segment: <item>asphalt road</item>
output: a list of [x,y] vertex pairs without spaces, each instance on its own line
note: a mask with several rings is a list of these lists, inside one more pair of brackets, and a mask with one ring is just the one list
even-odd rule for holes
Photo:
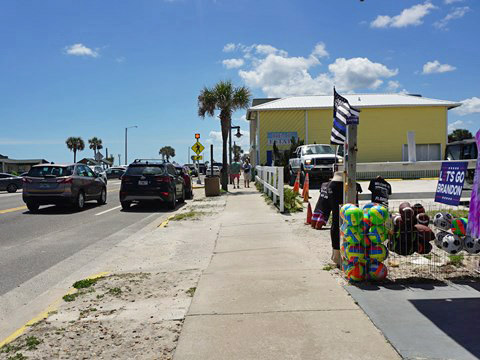
[[0,296],[19,286],[30,279],[87,247],[94,244],[100,244],[108,238],[109,245],[114,245],[157,218],[169,216],[169,210],[155,206],[134,206],[127,213],[121,210],[118,196],[120,181],[109,181],[107,192],[107,205],[99,206],[96,202],[88,202],[85,209],[79,212],[54,206],[42,206],[36,215],[30,213],[23,202],[21,191],[11,194],[0,191]]

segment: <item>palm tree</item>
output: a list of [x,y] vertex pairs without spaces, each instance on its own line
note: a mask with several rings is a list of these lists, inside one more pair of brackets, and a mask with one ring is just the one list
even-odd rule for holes
[[219,82],[211,88],[204,87],[201,91],[198,97],[198,115],[203,118],[207,115],[213,117],[216,109],[220,111],[219,117],[221,122],[222,139],[223,147],[222,162],[223,162],[221,178],[222,185],[222,189],[228,191],[228,176],[227,147],[227,143],[231,125],[231,116],[234,111],[248,108],[250,102],[251,92],[247,87],[233,87],[231,80]]
[[96,154],[98,149],[99,150],[103,148],[102,141],[100,138],[94,137],[88,140],[89,146],[89,148],[93,150],[94,152],[94,159],[96,159]]
[[167,163],[169,161],[170,157],[175,157],[175,150],[173,147],[169,146],[163,146],[159,151],[159,153],[162,157],[162,159],[167,159]]
[[66,139],[66,144],[68,149],[74,153],[74,161],[76,164],[76,152],[79,151],[83,151],[85,147],[85,143],[81,137],[70,137]]

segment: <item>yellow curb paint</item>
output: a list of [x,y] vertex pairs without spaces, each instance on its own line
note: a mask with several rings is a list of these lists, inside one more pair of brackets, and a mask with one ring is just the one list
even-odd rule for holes
[[[57,309],[63,297],[56,300],[51,304],[47,307],[48,308],[27,322],[22,326],[10,335],[0,342],[0,348],[11,342],[23,334],[27,329],[29,327],[35,324],[44,319],[48,318],[49,314]],[[108,272],[102,272],[88,277],[85,279],[94,279],[102,277],[111,274]],[[69,295],[74,293],[78,290],[72,287],[66,292],[64,296]]]
[[418,180],[438,180],[438,178],[421,178]]
[[19,207],[13,208],[2,210],[0,210],[0,214],[2,214],[18,211],[27,209],[27,207],[25,206],[21,206]]
[[173,215],[172,215],[168,217],[168,218],[156,227],[160,228],[165,228],[168,224],[170,220],[175,216]]
[[195,186],[191,188],[194,189],[201,189],[205,187],[203,186],[201,186],[197,187],[199,186]]

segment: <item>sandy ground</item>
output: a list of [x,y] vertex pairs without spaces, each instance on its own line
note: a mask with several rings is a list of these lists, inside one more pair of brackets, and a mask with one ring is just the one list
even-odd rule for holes
[[128,239],[112,249],[106,257],[104,267],[113,270],[113,274],[100,279],[90,286],[73,292],[73,301],[61,300],[60,305],[43,320],[30,327],[24,334],[0,350],[0,359],[171,359],[187,312],[201,274],[209,263],[218,232],[215,220],[225,206],[226,196],[205,198],[203,189],[197,189],[193,200],[181,208],[176,214],[190,214],[186,217],[177,216],[178,220],[172,219],[165,228],[159,227],[142,238]]

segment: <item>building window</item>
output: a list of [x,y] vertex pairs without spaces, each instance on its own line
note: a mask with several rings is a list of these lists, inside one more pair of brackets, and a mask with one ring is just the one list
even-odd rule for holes
[[[441,160],[441,144],[416,144],[416,161],[430,161]],[[402,154],[402,161],[408,161],[408,145],[404,143]]]

